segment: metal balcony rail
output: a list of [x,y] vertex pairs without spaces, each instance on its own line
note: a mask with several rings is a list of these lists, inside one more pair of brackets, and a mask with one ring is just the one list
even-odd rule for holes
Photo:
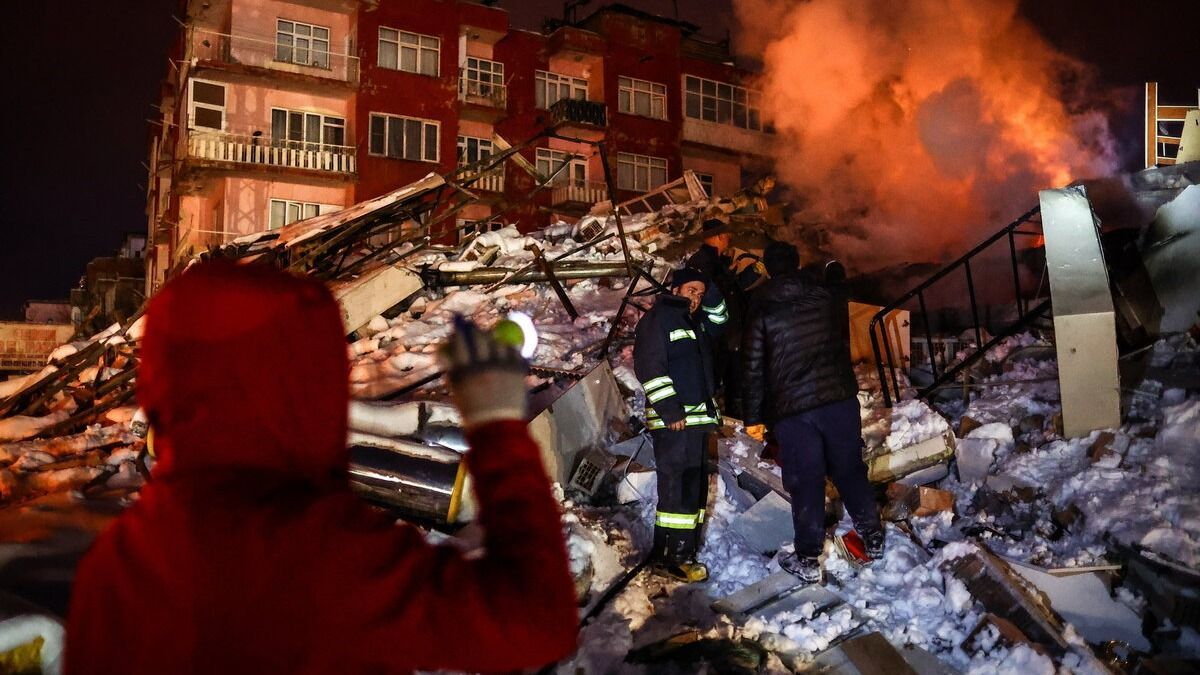
[[475,191],[480,191],[500,193],[504,192],[504,174],[502,170],[494,171],[467,173],[458,177],[459,183],[469,183],[467,189]]
[[356,170],[356,148],[349,146],[338,146],[288,141],[277,141],[263,137],[246,136],[198,130],[191,130],[188,136],[188,153],[191,158],[213,161],[353,174]]
[[459,100],[463,102],[491,107],[502,108],[506,106],[506,85],[464,78],[460,69],[459,86]]
[[[870,336],[885,406],[889,407],[901,399],[902,389],[896,372],[903,366],[887,338],[886,318],[893,310],[912,308],[912,340],[923,339],[924,347],[912,351],[927,360],[933,382],[917,390],[918,397],[924,398],[984,357],[987,352],[1006,338],[1017,333],[1043,315],[1050,307],[1050,297],[1044,290],[1047,283],[1044,250],[1036,240],[1031,247],[1018,247],[1015,237],[1041,238],[1040,206],[1038,205],[879,311],[870,322]],[[958,279],[957,274],[963,275],[971,320],[967,333],[973,340],[957,340],[947,344],[935,337],[931,322],[931,310],[942,310],[944,306],[931,307],[928,296],[957,299],[962,297],[959,288],[946,286]],[[981,318],[981,306],[975,276],[987,255],[1011,268],[1011,280],[992,275],[982,284],[993,297],[999,293],[1007,301],[1009,290],[1003,290],[1009,282],[1016,319],[1005,325],[994,326],[990,336]],[[957,353],[949,353],[947,348],[958,348]],[[1028,283],[1035,276],[1037,283]]]
[[561,99],[550,107],[551,118],[556,123],[571,123],[602,127],[606,127],[606,106],[602,103],[576,99]]
[[192,46],[192,59],[263,68],[356,83],[359,77],[359,57],[310,46],[302,47],[293,44],[287,44],[268,38],[237,34],[226,34],[203,28],[193,27]]
[[572,180],[565,178],[557,178],[550,183],[552,189],[551,193],[552,204],[557,205],[572,203],[587,204],[594,204],[608,199],[607,187],[604,182]]

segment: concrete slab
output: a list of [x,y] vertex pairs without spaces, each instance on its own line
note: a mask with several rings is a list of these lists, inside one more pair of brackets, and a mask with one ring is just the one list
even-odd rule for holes
[[1111,598],[1107,586],[1094,571],[1064,576],[1051,574],[1034,566],[1008,561],[1011,568],[1035,586],[1047,596],[1053,609],[1067,622],[1072,624],[1089,643],[1097,644],[1112,640],[1124,641],[1138,651],[1149,651],[1151,645],[1141,632],[1141,618],[1128,607]]
[[731,524],[732,529],[743,537],[753,549],[765,553],[775,551],[794,537],[790,503],[779,494],[772,491],[753,506],[733,520]]

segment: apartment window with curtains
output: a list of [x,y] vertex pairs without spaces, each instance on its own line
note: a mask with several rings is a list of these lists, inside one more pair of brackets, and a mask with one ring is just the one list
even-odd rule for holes
[[689,75],[684,75],[684,111],[686,117],[709,122],[713,122],[756,131],[762,131],[760,93],[755,91],[732,85]]
[[276,47],[276,60],[286,62],[329,69],[330,31],[328,27],[308,24],[279,18],[277,22]]
[[626,77],[619,77],[618,82],[619,97],[618,108],[620,112],[663,120],[667,119],[666,86],[662,84]]
[[565,99],[586,100],[589,81],[585,79],[567,76],[545,71],[536,71],[535,86],[535,95],[536,107],[540,109],[548,109],[560,100]]
[[375,113],[371,113],[369,131],[369,154],[379,156],[417,161],[438,162],[438,150],[440,125],[437,121]]
[[457,136],[457,165],[462,166],[476,163],[491,156],[494,151],[493,142],[489,139],[465,136]]
[[645,192],[667,183],[667,160],[664,158],[627,153],[617,153],[617,164],[618,172],[617,181],[619,189],[634,191]]
[[381,67],[436,77],[440,74],[440,39],[433,36],[417,34],[384,27],[379,27],[377,64]]

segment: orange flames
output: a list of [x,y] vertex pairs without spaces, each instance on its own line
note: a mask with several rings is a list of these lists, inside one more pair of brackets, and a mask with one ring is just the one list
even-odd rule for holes
[[782,183],[794,189],[799,212],[792,220],[790,235],[816,249],[843,256],[861,269],[908,261],[943,260],[963,251],[1037,202],[1037,190],[1111,172],[1117,162],[1106,120],[1100,112],[1074,109],[1065,99],[1065,86],[1086,81],[1087,68],[1053,49],[1017,12],[1018,0],[911,0],[904,2],[869,0],[735,0],[743,51],[764,61],[764,112],[779,133],[777,171]]

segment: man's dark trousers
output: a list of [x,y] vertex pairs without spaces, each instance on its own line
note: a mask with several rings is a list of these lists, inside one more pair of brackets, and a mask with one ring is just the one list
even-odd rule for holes
[[686,429],[681,431],[657,430],[652,432],[657,476],[658,498],[654,543],[656,553],[669,561],[677,563],[691,561],[698,552],[708,494],[706,444],[708,431]]
[[857,398],[850,398],[821,406],[781,420],[772,429],[781,446],[780,459],[784,486],[791,496],[796,551],[799,556],[816,557],[822,552],[824,541],[825,476],[829,474],[861,536],[882,530],[872,488],[867,478],[867,470],[862,458],[861,421]]

